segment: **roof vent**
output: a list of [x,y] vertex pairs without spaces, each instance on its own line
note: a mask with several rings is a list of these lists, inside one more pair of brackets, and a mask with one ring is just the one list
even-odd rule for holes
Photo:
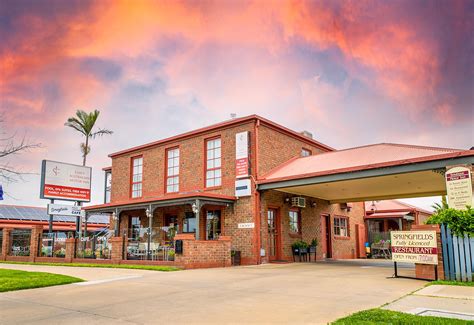
[[237,116],[237,114],[235,113],[231,113],[230,115],[231,119],[235,119]]
[[311,139],[313,139],[313,134],[310,132],[305,130],[299,133],[302,134],[302,135]]

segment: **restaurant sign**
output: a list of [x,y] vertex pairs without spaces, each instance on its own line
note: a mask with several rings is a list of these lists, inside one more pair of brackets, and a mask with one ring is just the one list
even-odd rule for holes
[[236,134],[236,178],[249,177],[249,132],[241,132]]
[[438,265],[438,253],[436,231],[391,231],[391,242],[392,260],[395,262],[402,262]]
[[42,160],[42,165],[40,198],[45,199],[55,199],[88,202],[90,201],[91,181],[91,168],[83,166],[69,164],[65,163],[46,160]]
[[459,167],[454,167],[447,170],[445,175],[446,179],[446,185],[448,200],[448,204],[450,208],[461,210],[465,210],[467,206],[473,206],[473,196],[471,176],[471,172],[469,168],[458,166]]

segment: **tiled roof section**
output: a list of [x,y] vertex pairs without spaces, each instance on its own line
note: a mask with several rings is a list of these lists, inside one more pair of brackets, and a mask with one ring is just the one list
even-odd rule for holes
[[381,201],[369,201],[365,202],[365,208],[367,213],[371,213],[374,207],[376,213],[385,211],[390,210],[417,210],[424,213],[432,214],[432,212],[419,207],[415,206],[396,200],[383,200]]
[[257,115],[250,115],[243,117],[229,120],[208,126],[194,130],[174,136],[149,143],[116,152],[108,155],[110,157],[114,157],[140,150],[148,149],[149,148],[185,138],[228,127],[253,121],[260,121],[261,123],[269,125],[279,130],[299,139],[328,151],[334,150],[334,148],[307,137],[298,132],[292,130],[272,121]]
[[[7,205],[0,205],[0,219],[13,220],[38,221],[49,221],[49,216],[46,208],[38,207],[25,206]],[[88,223],[99,224],[109,224],[109,216],[100,214],[91,214],[88,218]],[[75,222],[77,217],[70,216],[54,216],[53,219],[54,222]]]
[[275,169],[263,177],[260,183],[265,183],[280,180],[331,174],[332,173],[362,170],[386,166],[395,165],[432,160],[439,158],[455,156],[459,154],[471,156],[474,155],[474,151],[470,150],[466,151],[454,149],[429,147],[387,143],[376,144],[336,151],[328,152],[312,156],[295,159]]

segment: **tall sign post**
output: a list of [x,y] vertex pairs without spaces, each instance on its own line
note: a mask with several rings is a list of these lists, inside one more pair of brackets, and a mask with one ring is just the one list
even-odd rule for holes
[[446,184],[448,203],[449,207],[459,210],[465,210],[467,206],[473,206],[473,199],[472,178],[471,171],[469,168],[462,166],[457,166],[448,169],[445,174]]
[[[92,169],[89,167],[47,160],[42,161],[41,177],[40,198],[50,200],[50,204],[48,208],[49,220],[49,232],[52,233],[52,227],[54,211],[62,210],[60,206],[54,207],[54,200],[76,201],[78,206],[83,202],[90,202],[91,192],[91,179]],[[80,212],[80,207],[73,208],[72,206],[62,206],[65,210],[63,215],[67,215],[67,211],[76,216],[80,219],[81,214],[77,215],[77,208]]]

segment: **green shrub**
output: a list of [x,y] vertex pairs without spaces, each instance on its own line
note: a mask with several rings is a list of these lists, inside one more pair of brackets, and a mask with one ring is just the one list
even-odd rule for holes
[[474,209],[468,206],[466,210],[458,210],[450,208],[446,209],[440,209],[427,220],[425,224],[445,224],[451,229],[452,233],[456,235],[461,237],[467,234],[472,237],[474,234]]
[[294,242],[291,247],[293,248],[291,249],[305,249],[309,247],[309,244],[302,240],[297,240],[299,241]]

